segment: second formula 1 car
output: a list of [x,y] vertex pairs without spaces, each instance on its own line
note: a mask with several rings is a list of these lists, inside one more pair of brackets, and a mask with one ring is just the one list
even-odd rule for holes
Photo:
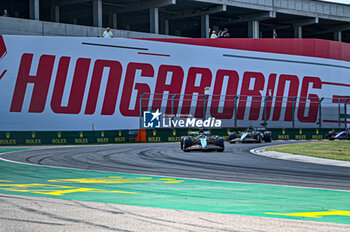
[[249,128],[245,130],[245,131],[237,133],[233,132],[230,133],[228,139],[229,142],[232,143],[262,143],[263,141],[267,142],[271,142],[272,140],[272,133],[269,131],[262,132],[258,130],[251,128]]
[[217,135],[213,135],[208,131],[190,131],[192,132],[188,132],[188,136],[182,136],[181,139],[181,149],[186,152],[193,150],[202,150],[200,151],[209,150],[215,150],[219,152],[223,152],[224,150],[224,138]]
[[343,140],[350,140],[350,129],[347,129],[349,130],[338,132],[338,133],[333,130],[331,131],[329,131],[328,135],[326,137],[330,140],[342,139]]

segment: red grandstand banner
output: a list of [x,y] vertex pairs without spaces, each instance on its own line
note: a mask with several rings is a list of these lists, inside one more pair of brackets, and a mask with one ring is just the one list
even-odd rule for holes
[[233,49],[280,54],[285,54],[303,56],[323,58],[347,61],[350,61],[350,44],[334,41],[315,39],[219,39],[221,40],[196,39],[150,38],[145,38],[141,40],[159,41],[160,42],[184,44],[201,46],[221,48]]
[[[0,73],[3,73],[0,82],[1,112],[0,130],[80,130],[135,129],[140,127],[140,119],[145,111],[153,112],[158,110],[164,115],[200,118],[214,118],[222,121],[221,126],[226,127],[260,125],[262,121],[269,121],[269,127],[316,127],[321,122],[323,127],[334,127],[339,121],[338,106],[333,100],[336,96],[348,96],[350,88],[349,44],[328,41],[312,40],[283,40],[231,39],[214,40],[206,39],[157,39],[145,40],[117,38],[118,39],[20,36],[1,36],[0,41]],[[321,115],[320,104],[325,107]]]

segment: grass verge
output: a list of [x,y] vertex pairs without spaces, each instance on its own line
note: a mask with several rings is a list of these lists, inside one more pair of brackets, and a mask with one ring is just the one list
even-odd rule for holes
[[331,159],[335,160],[350,161],[350,141],[327,141],[323,142],[314,142],[300,143],[284,145],[272,147],[265,150],[269,151],[274,151],[294,154],[322,158]]

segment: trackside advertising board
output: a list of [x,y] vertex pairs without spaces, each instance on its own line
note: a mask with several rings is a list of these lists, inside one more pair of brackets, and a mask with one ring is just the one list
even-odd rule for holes
[[[341,112],[346,117],[343,106],[350,93],[350,48],[348,44],[329,41],[295,39],[223,39],[219,40],[201,39],[135,39],[117,38],[113,39],[93,38],[64,37],[0,36],[0,131],[18,131],[111,130],[163,127],[170,128],[180,128],[182,124],[191,127],[232,127],[232,121],[237,120],[242,127],[262,122],[265,110],[269,127],[290,127],[292,118],[298,127],[315,127],[320,115],[319,103],[322,98],[327,99],[327,108],[322,111],[322,127],[334,128],[339,124],[339,114],[334,114],[342,103]],[[276,100],[268,101],[268,106],[264,109],[264,99],[267,94]],[[297,99],[291,111],[292,100],[278,101],[284,97],[290,99]],[[167,119],[166,114],[176,117],[177,121]],[[151,95],[161,96],[161,100],[151,97]],[[140,96],[145,97],[142,101],[140,106]]]

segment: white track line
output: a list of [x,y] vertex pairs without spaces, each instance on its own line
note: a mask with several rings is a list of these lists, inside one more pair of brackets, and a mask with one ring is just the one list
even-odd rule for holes
[[350,163],[349,161],[345,161],[326,159],[320,158],[301,155],[292,154],[273,151],[266,151],[265,149],[270,147],[279,146],[281,145],[273,145],[271,146],[266,146],[258,148],[251,149],[250,152],[256,155],[264,156],[266,157],[280,159],[293,161],[311,163],[324,165],[337,166],[346,167],[350,167]]

